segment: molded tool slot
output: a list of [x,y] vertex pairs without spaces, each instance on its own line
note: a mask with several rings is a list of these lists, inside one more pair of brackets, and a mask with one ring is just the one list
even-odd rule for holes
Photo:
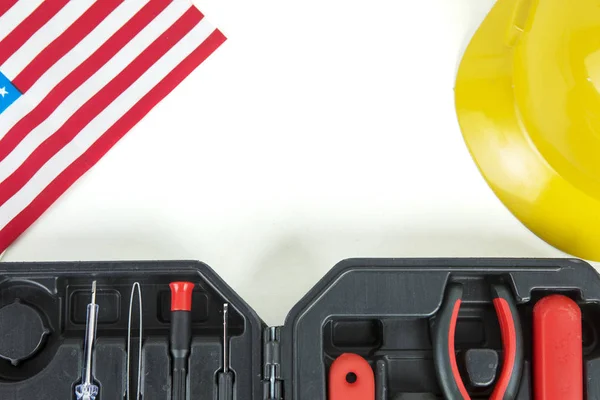
[[376,348],[380,346],[382,341],[382,326],[381,321],[373,319],[374,320],[348,320],[342,321],[336,320],[330,321],[326,327],[326,331],[330,330],[332,339],[332,345],[340,349],[351,348]]

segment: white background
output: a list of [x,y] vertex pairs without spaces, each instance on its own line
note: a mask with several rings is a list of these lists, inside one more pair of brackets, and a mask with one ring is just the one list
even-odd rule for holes
[[493,4],[493,0],[414,0],[410,1],[308,0],[300,1],[196,0],[196,4],[230,39],[112,150],[98,165],[68,191],[6,254],[3,260],[40,260],[199,259],[208,263],[270,324],[281,324],[290,308],[338,261],[352,257],[510,256],[565,257],[523,227],[490,191],[467,152],[456,120],[453,95],[454,79],[460,58],[470,38]]

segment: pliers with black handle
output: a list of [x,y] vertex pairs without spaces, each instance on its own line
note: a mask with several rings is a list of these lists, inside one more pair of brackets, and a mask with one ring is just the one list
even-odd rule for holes
[[[432,329],[435,367],[439,383],[444,395],[447,400],[471,400],[460,374],[456,360],[455,341],[455,333],[458,316],[463,294],[463,287],[459,284],[452,283],[448,286],[443,304],[435,316],[432,323]],[[495,400],[512,400],[516,398],[518,392],[522,374],[524,360],[523,337],[520,321],[515,302],[510,291],[504,286],[496,284],[491,284],[491,291],[493,302],[500,325],[503,348],[503,359],[501,371],[490,399]]]

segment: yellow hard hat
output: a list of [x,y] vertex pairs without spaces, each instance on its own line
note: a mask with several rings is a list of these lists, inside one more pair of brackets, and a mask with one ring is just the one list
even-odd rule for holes
[[470,42],[458,71],[455,92],[458,118],[465,140],[474,159],[491,188],[516,217],[538,236],[565,252],[587,259],[600,260],[600,0],[498,0]]

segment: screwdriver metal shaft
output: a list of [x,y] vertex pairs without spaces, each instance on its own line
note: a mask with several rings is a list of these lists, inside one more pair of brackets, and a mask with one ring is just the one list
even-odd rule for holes
[[218,376],[218,386],[219,400],[233,400],[234,375],[229,366],[229,346],[228,323],[228,309],[229,305],[226,302],[223,306],[223,369]]
[[82,373],[82,380],[81,384],[77,385],[75,389],[76,398],[79,400],[95,400],[99,390],[98,386],[94,384],[92,375],[93,355],[96,337],[98,312],[99,307],[96,303],[96,281],[93,281],[92,286],[91,301],[87,307],[86,330],[84,349],[84,363]]

